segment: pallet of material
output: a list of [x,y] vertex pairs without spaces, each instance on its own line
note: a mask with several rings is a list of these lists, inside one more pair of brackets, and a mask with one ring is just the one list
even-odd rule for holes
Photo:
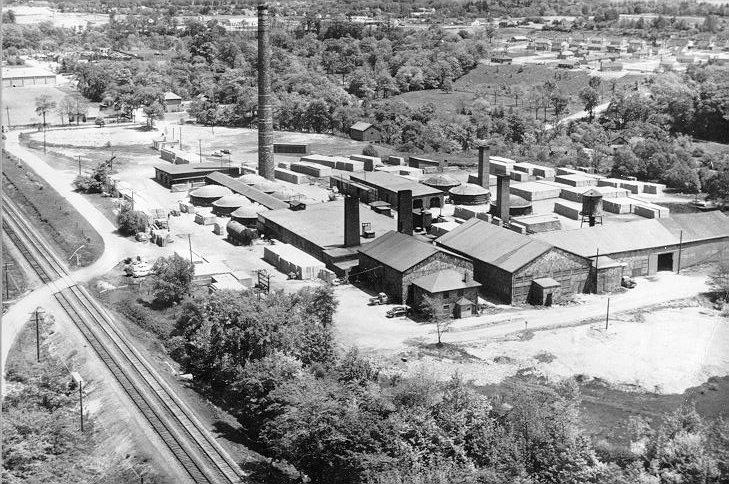
[[179,209],[181,213],[187,213],[194,214],[195,212],[195,208],[193,204],[186,202],[181,202],[183,201],[179,202]]
[[544,200],[559,197],[562,189],[558,186],[554,186],[546,183],[538,182],[527,182],[523,183],[517,183],[510,186],[510,193],[530,201]]
[[611,198],[602,200],[603,210],[610,213],[621,214],[632,213],[635,200],[625,197],[621,197],[619,198]]
[[667,185],[656,183],[644,183],[643,189],[643,193],[654,194],[658,195],[663,193]]
[[472,218],[477,218],[485,220],[489,218],[488,207],[484,206],[480,209],[467,208],[463,206],[455,206],[453,216],[460,219],[464,220],[468,220]]
[[290,171],[304,174],[309,176],[318,177],[328,177],[332,176],[332,170],[330,167],[313,164],[306,162],[292,162],[290,165]]
[[294,273],[298,279],[306,280],[318,278],[320,271],[326,268],[324,263],[295,247],[288,244],[278,243],[274,245],[264,247],[264,260],[268,262],[279,270],[285,274]]
[[403,157],[393,156],[389,156],[383,161],[387,164],[392,165],[405,165],[405,158]]
[[544,179],[554,179],[556,176],[556,171],[552,168],[540,166],[538,165],[534,165],[532,175],[536,177],[540,177]]
[[634,194],[640,194],[643,190],[643,183],[636,181],[620,181],[620,188],[626,189]]
[[274,149],[274,153],[285,154],[309,154],[309,145],[307,144],[278,143],[274,143],[273,147]]
[[639,202],[633,206],[633,212],[637,215],[647,218],[668,218],[670,214],[670,210],[666,207],[661,206],[644,202]]
[[555,213],[574,220],[579,220],[580,216],[581,206],[582,205],[571,202],[565,201],[556,201],[554,205],[554,209]]
[[350,172],[359,171],[364,171],[365,167],[365,163],[363,162],[352,160],[337,160],[336,163],[335,168],[339,170],[346,171],[352,171]]
[[447,222],[433,223],[430,228],[429,232],[432,236],[439,237],[446,234],[460,225],[457,221],[445,221]]
[[216,216],[211,214],[207,214],[197,213],[195,217],[195,223],[206,226],[214,224],[216,222],[217,218]]
[[331,168],[335,168],[338,158],[322,155],[311,154],[300,158],[299,162],[304,162],[312,164],[320,165],[325,166]]
[[287,169],[287,171],[290,167],[290,162],[278,162],[277,164],[277,168]]
[[519,182],[524,182],[529,181],[530,176],[527,172],[513,171],[510,174],[510,179]]
[[348,157],[352,160],[357,161],[364,163],[364,169],[367,171],[373,171],[375,167],[382,164],[381,158],[372,156],[360,155],[351,155]]
[[510,172],[514,166],[515,162],[511,160],[505,161],[500,160],[496,160],[492,157],[490,157],[489,166],[489,170],[490,174],[504,174]]
[[540,214],[536,215],[530,215],[511,218],[515,221],[526,227],[528,233],[535,233],[553,231],[562,229],[560,220],[558,216],[551,214]]
[[191,189],[191,184],[189,183],[180,183],[176,184],[172,184],[170,188],[170,189],[172,193],[181,192],[187,191]]
[[573,169],[562,167],[558,167],[556,170],[556,175],[570,175],[580,173],[583,173],[579,171],[574,169]]
[[572,174],[570,175],[559,175],[555,177],[555,182],[564,184],[569,186],[576,187],[582,187],[597,186],[598,182],[597,178],[586,176],[583,174]]
[[274,171],[274,177],[280,180],[295,184],[299,184],[306,183],[307,179],[306,175],[294,172],[288,169],[280,168],[276,168]]
[[593,189],[598,191],[602,194],[603,199],[614,198],[624,198],[628,196],[628,191],[624,189],[611,187],[612,186],[601,186],[597,187],[566,187],[561,189],[560,197],[566,200],[581,203],[582,201],[582,194],[587,191]]
[[445,166],[446,164],[445,162],[441,162],[434,160],[418,157],[412,156],[408,156],[408,166],[415,168],[420,168],[422,169],[428,167],[436,167]]
[[623,180],[622,180],[614,178],[605,178],[598,180],[598,187],[609,187],[620,188],[620,184],[625,181]]

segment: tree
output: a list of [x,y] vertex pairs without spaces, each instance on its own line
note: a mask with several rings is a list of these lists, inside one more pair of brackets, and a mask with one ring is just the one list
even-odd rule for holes
[[75,189],[87,193],[99,193],[112,191],[113,186],[113,182],[110,176],[111,168],[111,164],[114,158],[109,159],[109,160],[99,163],[90,175],[78,175],[73,182]]
[[723,204],[727,204],[729,201],[729,166],[720,171],[715,175],[709,178],[707,181],[705,189],[706,190],[708,199],[717,201]]
[[147,227],[147,217],[141,212],[132,210],[130,206],[125,203],[121,208],[119,213],[117,216],[117,226],[120,232],[121,233],[127,235],[134,235],[140,232],[146,231]]
[[558,118],[563,114],[567,112],[567,107],[569,103],[569,99],[565,95],[559,92],[552,95],[551,100],[552,105],[554,109],[555,116]]
[[701,184],[697,170],[693,168],[687,163],[678,159],[666,173],[662,178],[669,187],[678,189],[685,193],[698,193],[701,188]]
[[43,119],[43,127],[46,128],[46,114],[50,111],[56,108],[56,102],[48,95],[42,95],[35,98],[35,102],[36,106],[35,112],[42,115]]
[[12,24],[16,23],[16,17],[15,12],[11,9],[4,12],[2,12],[2,22],[3,24],[8,23]]
[[580,90],[578,94],[580,98],[584,104],[585,109],[589,114],[589,118],[591,122],[594,118],[594,108],[598,105],[599,101],[599,94],[591,87],[585,87]]
[[437,336],[437,347],[443,346],[441,341],[443,333],[447,331],[453,321],[448,315],[443,313],[442,305],[436,299],[429,296],[424,296],[421,304],[419,310],[428,321],[435,324]]
[[189,292],[191,286],[194,273],[194,266],[192,262],[175,253],[171,256],[158,258],[153,267],[154,279],[154,302],[161,305],[170,305],[174,302],[180,301],[183,295]]
[[144,113],[147,118],[147,128],[150,129],[154,127],[154,123],[155,119],[161,119],[164,114],[164,109],[162,105],[158,101],[154,101],[149,105],[144,107],[143,110]]

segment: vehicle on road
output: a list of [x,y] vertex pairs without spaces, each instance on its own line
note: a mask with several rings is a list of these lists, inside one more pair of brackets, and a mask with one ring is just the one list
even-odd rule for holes
[[621,279],[621,286],[630,289],[634,288],[636,285],[636,283],[631,277],[627,276],[623,276]]
[[223,157],[223,152],[219,150],[218,150],[211,153],[211,156],[216,157]]
[[377,296],[369,298],[369,305],[380,305],[389,303],[389,298],[386,294],[381,292]]
[[405,306],[395,306],[395,307],[391,309],[386,312],[386,317],[389,318],[393,318],[397,317],[406,316],[409,314],[409,308]]

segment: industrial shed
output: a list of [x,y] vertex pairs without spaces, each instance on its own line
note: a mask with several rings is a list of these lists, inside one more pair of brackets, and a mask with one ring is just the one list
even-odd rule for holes
[[228,188],[233,192],[242,195],[252,201],[258,203],[271,210],[276,210],[288,208],[288,204],[268,194],[256,189],[255,186],[250,186],[238,179],[235,179],[222,173],[212,173],[205,178],[206,183],[213,185],[219,185]]
[[220,163],[196,163],[194,164],[167,164],[155,166],[155,181],[167,188],[171,188],[175,185],[189,183],[198,183],[205,182],[208,175],[218,172],[229,175],[240,175],[240,167],[221,166]]
[[350,127],[350,135],[351,139],[361,141],[379,141],[381,138],[381,133],[372,124],[365,122],[358,122]]
[[590,260],[571,253],[544,242],[474,218],[459,226],[435,240],[437,245],[473,261],[474,271],[474,279],[482,284],[485,293],[511,304],[524,303],[533,300],[536,289],[533,280],[543,278],[551,278],[559,283],[559,293],[554,296],[563,296],[584,292],[590,271]]
[[571,230],[540,233],[534,235],[535,238],[584,257],[593,257],[599,253],[625,264],[625,274],[633,276],[641,276],[652,275],[659,271],[677,271],[681,267],[686,267],[715,259],[729,251],[729,218],[718,211],[711,212],[675,215],[670,218],[645,220]]
[[[453,270],[461,273],[461,279],[468,281],[453,290],[469,289],[475,287],[472,282],[472,264],[467,259],[445,251],[433,245],[399,232],[391,231],[359,249],[359,270],[361,275],[376,291],[388,294],[397,302],[403,302],[411,305],[415,303],[415,289],[413,283],[422,277],[448,270]],[[430,282],[421,280],[421,293],[430,287]]]
[[397,207],[398,203],[398,191],[411,190],[412,194],[413,208],[431,208],[443,206],[443,192],[436,188],[429,187],[424,184],[395,175],[380,171],[369,173],[350,175],[350,180],[358,184],[368,186],[377,190],[377,196],[379,200],[390,203],[393,207]]
[[14,68],[2,67],[2,87],[18,87],[44,85],[56,85],[56,74],[40,67],[16,67]]

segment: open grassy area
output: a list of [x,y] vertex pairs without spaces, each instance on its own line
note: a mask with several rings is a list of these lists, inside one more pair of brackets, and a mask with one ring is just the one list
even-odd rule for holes
[[[38,96],[45,95],[50,96],[57,104],[72,91],[62,88],[54,86],[29,86],[27,87],[21,87],[4,89],[3,96],[2,124],[13,126],[37,124],[42,122],[42,116],[35,112],[36,107],[35,100]],[[46,115],[46,122],[50,125],[60,125],[62,122],[60,115],[54,109]]]
[[78,266],[88,266],[100,257],[104,249],[103,239],[81,214],[63,197],[24,163],[11,155],[3,153],[4,160],[2,185],[5,193],[14,200],[33,225],[41,230],[48,241],[55,244],[60,256],[66,259],[81,246],[86,246],[78,252]]

